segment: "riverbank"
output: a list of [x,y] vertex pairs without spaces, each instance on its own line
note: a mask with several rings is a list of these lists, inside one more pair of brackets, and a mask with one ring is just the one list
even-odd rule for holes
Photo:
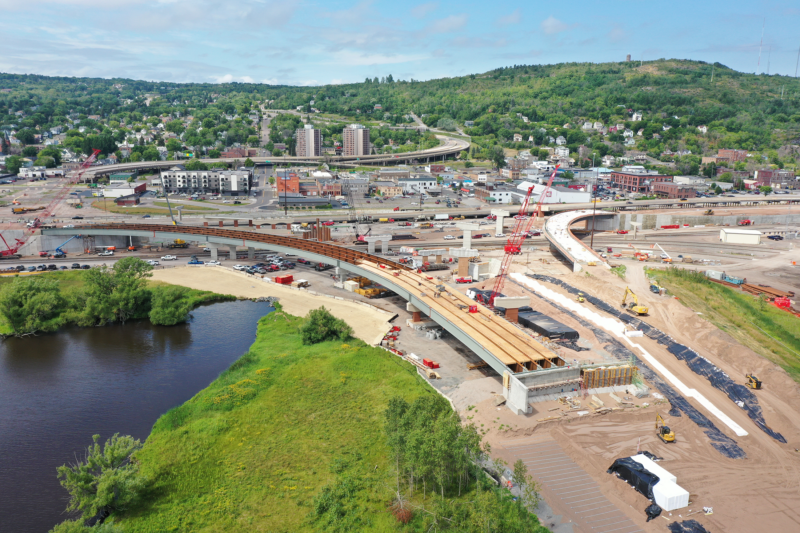
[[[278,297],[282,307],[289,314],[295,316],[304,316],[311,310],[324,306],[335,316],[346,321],[353,328],[355,337],[371,345],[378,344],[392,325],[388,322],[395,316],[385,311],[348,300],[331,298],[289,288],[279,284],[264,282],[259,278],[224,268],[207,268],[178,267],[154,271],[151,279],[198,290],[210,289],[220,293],[230,294],[241,298]],[[303,274],[298,271],[295,277],[300,278]]]
[[[429,527],[431,517],[445,512],[437,490],[429,487],[425,498],[421,487],[406,504],[413,512],[411,522],[404,527],[390,511],[397,483],[383,428],[387,406],[391,398],[442,400],[412,366],[386,351],[355,339],[349,342],[331,341],[304,346],[298,333],[303,320],[279,310],[260,320],[256,340],[251,349],[208,387],[159,419],[136,459],[151,484],[141,505],[110,520],[125,532],[176,531],[414,531]],[[485,487],[476,495],[474,479],[458,493],[445,493],[448,506],[462,506],[460,519],[474,512],[479,530],[487,529],[477,516],[482,513],[495,531],[547,531],[502,491]]]

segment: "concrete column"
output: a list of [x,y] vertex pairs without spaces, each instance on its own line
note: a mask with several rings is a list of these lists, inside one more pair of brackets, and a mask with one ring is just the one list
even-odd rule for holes
[[511,308],[507,309],[506,308],[505,317],[509,322],[515,323],[518,323],[518,310],[517,308],[509,309]]
[[496,234],[504,233],[504,218],[501,216],[497,216],[496,225]]
[[204,227],[208,227],[208,222],[206,221],[202,224],[204,224]]
[[421,320],[421,313],[418,311],[414,311],[412,314],[412,321],[415,322],[420,322]]
[[441,263],[442,261],[442,255],[436,255],[435,258],[435,262],[437,263]]
[[275,230],[276,228],[276,224],[272,224],[271,227],[271,229]]
[[248,220],[248,225],[249,227],[253,227],[253,222],[252,220]]
[[463,248],[467,249],[471,249],[471,230],[464,230],[463,247]]
[[383,242],[382,240],[382,254],[387,254],[389,250],[389,242],[388,240],[384,240]]
[[253,259],[255,258],[255,249],[252,247],[248,247],[247,251],[248,253],[248,259],[252,260]]
[[375,252],[375,241],[371,240],[367,242],[368,248],[368,253],[370,254],[374,254]]
[[230,257],[231,261],[236,261],[236,256],[237,258],[236,251],[236,247],[235,245],[231,245],[229,246],[230,252]]
[[210,249],[211,256],[211,260],[216,261],[218,260],[218,250],[217,248],[212,246]]
[[219,227],[223,227],[223,222],[221,219],[219,222]]
[[469,267],[470,263],[469,258],[465,257],[458,257],[458,277],[465,277],[469,275]]
[[238,227],[239,223],[239,221],[238,220],[234,220],[233,223],[234,227]]

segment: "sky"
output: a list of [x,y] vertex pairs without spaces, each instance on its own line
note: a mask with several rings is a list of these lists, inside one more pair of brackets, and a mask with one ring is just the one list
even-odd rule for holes
[[650,0],[494,1],[414,1],[213,0],[0,0],[0,72],[181,82],[247,82],[296,85],[318,85],[357,82],[390,74],[397,80],[423,80],[485,72],[498,67],[525,64],[622,61],[628,53],[636,60],[671,58],[718,62],[740,71],[795,76],[800,40],[800,1],[676,0],[667,3]]

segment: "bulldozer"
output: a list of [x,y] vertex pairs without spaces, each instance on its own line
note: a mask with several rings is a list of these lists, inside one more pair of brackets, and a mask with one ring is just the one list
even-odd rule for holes
[[[628,287],[626,287],[621,306],[629,311],[634,313],[640,316],[648,314],[648,307],[641,305],[639,305],[638,298],[632,290]],[[632,296],[632,302],[626,305],[628,295]]]
[[746,384],[747,387],[756,390],[760,390],[762,387],[762,383],[760,379],[756,376],[752,374],[745,374],[748,381]]
[[660,414],[657,413],[656,417],[656,421],[655,428],[657,432],[657,436],[665,443],[675,443],[675,434],[669,427],[665,425],[664,421]]
[[585,303],[585,298],[582,292],[580,292],[577,294],[576,301],[583,303],[584,301]]
[[707,216],[714,215],[714,211],[711,209],[707,209],[703,214]]

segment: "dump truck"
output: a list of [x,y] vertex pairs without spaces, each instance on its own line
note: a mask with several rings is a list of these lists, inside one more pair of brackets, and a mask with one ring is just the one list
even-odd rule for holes
[[13,207],[12,209],[12,213],[15,214],[23,214],[25,213],[39,211],[45,209],[45,207],[43,206],[39,206],[37,207]]
[[181,239],[176,239],[171,243],[166,244],[166,248],[188,248],[188,245],[185,240]]

